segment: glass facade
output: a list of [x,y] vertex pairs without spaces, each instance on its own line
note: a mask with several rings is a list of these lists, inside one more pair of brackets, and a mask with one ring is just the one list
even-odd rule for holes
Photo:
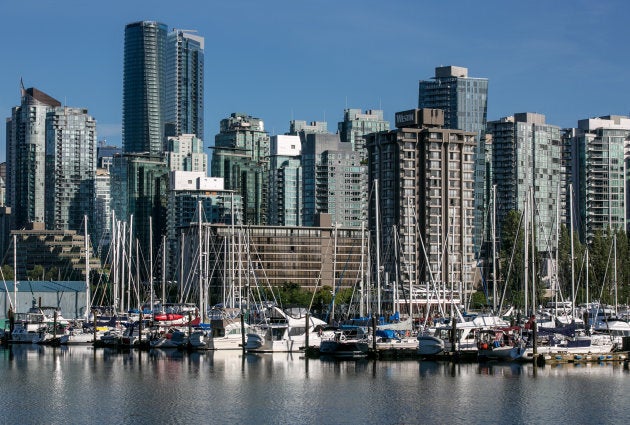
[[204,151],[203,141],[192,134],[186,134],[176,137],[168,137],[166,157],[167,157],[167,163],[171,171],[200,171],[207,175],[207,155]]
[[215,144],[211,164],[211,176],[224,178],[225,190],[233,190],[242,197],[244,220],[244,224],[267,224],[267,208],[268,168],[270,148],[270,139],[264,128],[264,124],[261,119],[238,113],[233,113],[230,117],[222,120],[220,124],[220,133],[215,136]]
[[124,55],[123,94],[123,152],[128,153],[137,153],[160,154],[163,150],[163,140],[165,117],[165,85],[166,47],[167,25],[158,22],[144,21],[128,24],[125,29]]
[[12,116],[7,122],[6,153],[7,166],[6,175],[6,204],[12,208],[12,229],[24,228],[28,223],[45,222],[46,156],[46,122],[48,110],[61,106],[60,102],[33,87],[22,91],[21,105],[12,109]]
[[342,143],[337,134],[307,134],[302,148],[303,192],[304,199],[303,206],[303,226],[315,226],[317,213],[329,213],[333,222],[345,227],[360,227],[366,218],[367,204],[367,181],[366,166],[362,165],[359,153],[353,151],[350,144]]
[[457,129],[476,133],[475,168],[475,181],[474,238],[475,250],[478,255],[482,248],[484,221],[486,216],[487,200],[489,196],[487,181],[491,177],[485,175],[488,169],[485,139],[485,132],[487,115],[488,78],[469,78],[467,68],[450,66],[436,68],[434,80],[419,81],[419,108],[435,108],[444,110],[444,128]]
[[151,236],[150,230],[153,229],[153,252],[157,253],[161,235],[166,233],[168,173],[168,168],[162,155],[154,156],[143,154],[128,154],[114,157],[111,174],[112,196],[111,205],[117,220],[130,222],[133,214],[133,227],[144,257],[148,259]]
[[88,216],[90,225],[93,225],[94,190],[96,167],[96,121],[90,116],[85,109],[62,107],[57,107],[48,112],[46,122],[46,209],[46,227],[50,230],[75,230],[79,232],[84,232],[84,215]]
[[630,133],[630,118],[621,116],[604,116],[604,117],[588,119],[578,121],[578,128],[566,133],[566,145],[570,146],[572,154],[569,178],[573,185],[574,203],[574,229],[578,230],[583,241],[591,241],[596,231],[610,229],[626,229],[626,171],[624,150]]
[[493,153],[493,182],[496,186],[497,213],[497,236],[500,240],[501,225],[510,210],[524,212],[530,191],[532,191],[535,210],[535,225],[537,249],[541,252],[551,252],[555,250],[557,243],[555,239],[556,219],[561,206],[558,191],[563,191],[564,181],[564,171],[562,165],[562,144],[560,128],[546,123],[544,115],[528,113],[522,113],[496,121],[488,122],[487,132],[492,135]]
[[167,136],[187,134],[193,134],[204,141],[204,38],[188,32],[175,29],[167,35],[166,97],[165,116],[167,127],[172,126],[167,132]]
[[111,186],[109,169],[105,168],[97,168],[95,177],[94,194],[94,211],[92,223],[92,228],[94,229],[91,233],[94,244],[97,248],[97,255],[100,257],[107,254],[107,248],[110,244],[111,240]]
[[383,110],[369,110],[363,113],[361,109],[346,109],[344,112],[344,121],[338,123],[338,130],[342,142],[351,144],[353,150],[359,153],[363,164],[367,164],[367,153],[365,137],[366,134],[389,130],[390,126],[389,122],[383,119]]
[[269,174],[268,209],[268,224],[283,226],[300,226],[302,222],[302,169],[300,157],[301,151],[301,141],[298,135],[278,135],[271,137],[271,150]]

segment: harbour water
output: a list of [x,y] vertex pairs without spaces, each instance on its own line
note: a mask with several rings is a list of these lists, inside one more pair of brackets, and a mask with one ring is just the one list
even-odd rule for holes
[[448,423],[537,424],[607,424],[626,423],[630,415],[630,373],[622,363],[610,363],[537,367],[530,364],[472,363],[455,364],[421,361],[337,361],[321,359],[306,359],[300,355],[243,355],[239,352],[207,352],[187,354],[176,351],[120,351],[87,347],[12,346],[0,349],[0,408],[3,423],[57,423],[70,424],[101,423],[122,424],[127,423],[316,424],[444,424]]

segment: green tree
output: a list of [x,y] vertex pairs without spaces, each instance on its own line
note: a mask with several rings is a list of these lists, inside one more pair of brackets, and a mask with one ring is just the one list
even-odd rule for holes
[[27,277],[31,280],[42,280],[44,276],[44,270],[43,266],[39,265],[34,265],[32,270],[31,268],[31,270],[27,272]]
[[53,266],[46,272],[45,276],[45,280],[58,280],[59,278],[59,271],[57,267]]
[[511,301],[518,306],[522,305],[519,295],[520,291],[523,286],[524,247],[523,242],[524,237],[521,222],[521,213],[512,209],[507,215],[501,227],[500,272],[501,280],[505,286],[506,299]]
[[480,309],[486,306],[488,302],[488,300],[486,297],[485,293],[482,291],[477,291],[472,294],[471,299],[471,305],[472,309]]
[[589,252],[590,262],[590,289],[591,299],[598,299],[603,302],[609,303],[611,301],[609,288],[611,289],[613,272],[612,271],[612,261],[614,261],[611,250],[612,246],[612,238],[609,231],[605,233],[599,230],[594,233]]
[[13,267],[7,264],[6,264],[2,266],[2,273],[4,280],[14,280],[14,272]]

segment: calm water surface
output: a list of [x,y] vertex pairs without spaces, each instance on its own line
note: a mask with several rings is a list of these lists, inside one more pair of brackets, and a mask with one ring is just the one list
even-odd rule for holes
[[95,423],[176,424],[183,423],[262,424],[444,424],[448,423],[537,424],[627,424],[630,417],[630,372],[620,364],[569,365],[539,368],[528,365],[504,364],[458,364],[412,361],[346,361],[306,360],[300,355],[243,355],[239,352],[215,352],[184,354],[176,351],[120,352],[88,347],[53,348],[49,347],[14,346],[0,349],[0,402],[1,422],[24,424],[46,423],[73,424]]

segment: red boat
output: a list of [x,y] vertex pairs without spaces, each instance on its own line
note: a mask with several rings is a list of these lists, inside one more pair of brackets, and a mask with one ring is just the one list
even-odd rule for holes
[[176,321],[181,320],[185,317],[181,314],[173,313],[162,313],[158,314],[154,314],[154,320],[157,321]]

